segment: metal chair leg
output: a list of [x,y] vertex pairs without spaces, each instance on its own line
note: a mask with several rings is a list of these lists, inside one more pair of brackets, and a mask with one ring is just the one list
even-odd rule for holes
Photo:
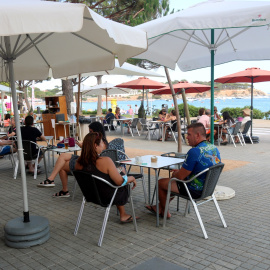
[[86,200],[85,201],[85,197],[83,197],[83,198],[80,210],[77,221],[76,226],[74,231],[74,235],[78,235],[77,234],[79,227],[80,223],[84,208]]

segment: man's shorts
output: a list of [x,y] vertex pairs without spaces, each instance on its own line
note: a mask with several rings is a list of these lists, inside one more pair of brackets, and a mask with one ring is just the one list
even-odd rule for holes
[[[183,183],[179,182],[175,182],[177,183],[178,191],[179,189],[179,194],[183,195],[184,196],[188,196],[188,194],[185,187]],[[194,200],[195,199],[196,199],[200,197],[201,195],[201,191],[197,191],[189,189],[190,194]]]
[[0,156],[4,156],[3,155],[11,153],[11,146],[7,145],[8,146],[4,146],[1,151],[0,154]]

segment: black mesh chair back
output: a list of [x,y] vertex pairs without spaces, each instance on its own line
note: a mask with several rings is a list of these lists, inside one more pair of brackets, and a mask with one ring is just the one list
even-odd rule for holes
[[119,163],[116,161],[119,161],[119,159],[118,155],[117,150],[113,149],[107,149],[103,151],[102,152],[100,155],[101,156],[106,156],[111,158],[114,163],[116,167],[119,167]]
[[35,143],[32,142],[28,140],[22,140],[23,152],[24,156],[24,160],[29,161],[34,160],[37,156],[36,146]]
[[237,122],[235,125],[235,126],[232,133],[230,134],[234,136],[235,134],[235,137],[238,133],[241,127],[241,122]]
[[97,181],[101,181],[102,180],[98,180],[91,175],[90,173],[83,171],[74,171],[73,174],[76,179],[79,186],[82,192],[84,197],[87,202],[91,202],[95,204],[99,205],[103,207],[107,207],[109,204],[102,201],[100,196],[100,192],[97,185]]
[[250,120],[246,122],[242,133],[243,135],[247,134],[250,128],[252,121]]
[[[212,195],[213,193],[220,176],[221,173],[224,167],[224,165],[223,163],[219,163],[210,167],[206,174],[203,190],[200,197],[196,198],[193,198],[194,201],[199,201],[207,197]],[[189,196],[182,195],[177,193],[174,194],[185,199],[190,200]]]
[[221,173],[224,167],[224,165],[223,163],[219,163],[209,168],[208,172],[207,173],[204,185],[203,191],[200,198],[196,199],[195,200],[195,201],[200,200],[212,195],[214,191],[218,181]]
[[139,119],[140,118],[133,118],[131,125],[130,123],[130,128],[134,129],[135,127],[136,129]]

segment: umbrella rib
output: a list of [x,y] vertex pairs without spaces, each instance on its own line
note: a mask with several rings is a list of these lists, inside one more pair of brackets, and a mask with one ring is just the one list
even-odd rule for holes
[[[217,43],[217,47],[218,47],[229,41],[230,41],[237,36],[250,29],[248,28],[246,28],[244,29],[230,37],[228,33],[227,32],[227,36],[228,38],[223,40],[223,41],[218,44]],[[235,51],[237,50],[236,48]]]
[[16,51],[18,45],[21,38],[21,35],[18,35],[18,37],[15,43],[12,53],[12,55],[15,55],[15,51]]
[[39,54],[47,65],[48,67],[52,67],[50,65],[43,54],[42,53],[37,46],[38,45],[34,43],[30,36],[27,37],[32,41],[30,42],[32,42],[34,47],[35,47]]
[[108,52],[109,53],[113,55],[115,55],[113,52],[97,44],[93,42],[88,39],[87,39],[84,37],[83,37],[80,35],[76,33],[70,33],[86,41],[87,42],[92,44],[98,47],[103,50]]
[[[17,54],[21,49],[27,40],[28,40],[27,35],[26,35],[24,39],[16,50],[14,49],[13,51],[13,55],[17,55]],[[29,46],[28,44],[27,46]]]
[[[45,39],[52,35],[54,33],[50,33],[43,37],[44,38],[38,39],[44,35],[44,33],[37,36],[33,41],[28,33],[26,36],[27,36],[27,37],[31,42],[27,45],[20,51],[16,53],[16,57],[17,57],[34,47],[38,50],[41,55],[42,57],[42,55],[36,46],[37,44],[41,42]],[[46,61],[45,58],[44,60]],[[48,64],[47,61],[46,63]]]

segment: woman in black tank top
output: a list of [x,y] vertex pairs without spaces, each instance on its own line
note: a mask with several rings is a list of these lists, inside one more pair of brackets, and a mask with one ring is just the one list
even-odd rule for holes
[[[86,135],[84,139],[82,148],[81,155],[78,159],[75,165],[75,170],[84,170],[92,174],[103,178],[114,185],[121,186],[118,190],[115,197],[114,202],[118,209],[120,214],[120,221],[124,223],[128,222],[132,222],[132,216],[126,213],[124,206],[127,202],[128,198],[128,188],[127,183],[133,183],[133,189],[136,185],[136,179],[132,176],[121,176],[111,158],[103,156],[101,158],[99,155],[106,147],[102,138],[102,133],[93,132]],[[110,187],[104,183],[100,181],[98,184],[98,189],[102,191],[102,200],[109,203],[112,197],[114,190]]]

